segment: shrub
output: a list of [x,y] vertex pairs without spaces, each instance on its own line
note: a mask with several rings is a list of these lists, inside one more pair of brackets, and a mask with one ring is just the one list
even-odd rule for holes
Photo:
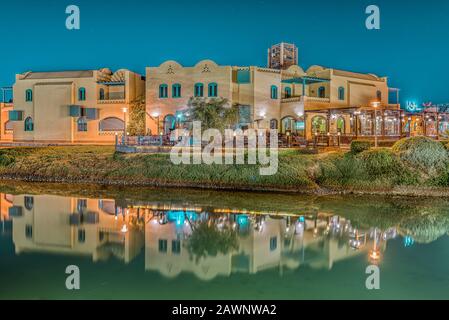
[[0,152],[0,166],[8,166],[15,162],[15,158],[14,156],[9,154],[5,152]]
[[438,142],[426,137],[411,137],[413,138],[400,139],[393,147],[393,151],[397,153],[401,159],[405,161],[414,167],[429,172],[433,172],[444,168],[449,159],[448,153],[441,143]]
[[387,174],[394,174],[401,165],[400,160],[393,152],[387,149],[377,149],[375,150],[369,150],[362,152],[359,156],[367,173],[371,176],[377,176]]
[[370,141],[356,140],[351,142],[351,146],[350,146],[352,154],[357,154],[370,149],[370,148],[372,144]]

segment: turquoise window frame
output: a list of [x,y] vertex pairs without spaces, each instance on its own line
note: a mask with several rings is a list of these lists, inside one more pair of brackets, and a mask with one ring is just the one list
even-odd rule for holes
[[182,89],[181,84],[180,84],[177,83],[172,85],[172,97],[175,98],[181,98],[182,94],[181,89]]
[[218,84],[214,82],[208,84],[208,96],[211,97],[217,97],[218,95]]
[[271,99],[278,99],[278,87],[274,85],[272,85],[271,88]]
[[85,101],[86,99],[86,89],[84,87],[80,87],[82,88],[79,88],[78,93],[78,100],[81,101]]
[[26,132],[30,132],[34,131],[34,123],[32,117],[27,117],[24,122],[24,131]]
[[168,98],[168,85],[166,84],[161,84],[159,87],[159,98],[164,99],[164,98]]
[[204,95],[204,84],[202,83],[196,83],[194,86],[194,97],[203,97]]
[[25,92],[25,101],[28,102],[32,102],[33,100],[33,93],[32,89],[27,89]]
[[285,95],[285,98],[290,98],[292,95],[292,89],[289,87],[285,87],[284,91]]

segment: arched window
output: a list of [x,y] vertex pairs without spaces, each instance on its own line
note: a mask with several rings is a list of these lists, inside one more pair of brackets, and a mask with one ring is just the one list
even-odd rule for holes
[[345,121],[343,117],[339,117],[337,120],[337,132],[341,133],[345,133]]
[[215,83],[210,83],[208,86],[208,96],[211,97],[217,97],[218,95],[218,85]]
[[33,131],[34,129],[34,125],[33,121],[31,117],[27,117],[25,120],[24,125],[25,123],[24,130],[27,131]]
[[86,89],[84,87],[80,87],[82,88],[79,88],[78,93],[78,100],[81,101],[85,101],[86,99]]
[[345,100],[345,89],[343,87],[339,87],[338,90],[338,99],[341,100]]
[[278,120],[276,119],[271,119],[270,122],[270,129],[278,129]]
[[166,115],[164,118],[164,134],[168,134],[173,130],[175,129],[176,125],[176,119],[174,115]]
[[167,98],[168,96],[168,85],[166,84],[161,84],[159,87],[159,98]]
[[313,133],[322,134],[326,134],[327,132],[327,123],[326,118],[325,118],[322,116],[316,116],[311,119],[312,124],[312,131]]
[[290,87],[285,87],[285,98],[289,98],[291,97],[291,93],[292,91]]
[[99,123],[99,131],[107,132],[108,131],[124,131],[125,127],[124,122],[123,120],[116,117],[110,117],[102,119]]
[[24,199],[24,205],[27,210],[31,211],[33,208],[34,202],[34,198],[31,196],[25,196]]
[[105,98],[105,92],[103,88],[100,88],[99,93],[99,100],[104,100]]
[[194,96],[197,97],[203,97],[204,93],[204,85],[201,83],[196,83],[194,86]]
[[31,89],[27,89],[25,93],[25,98],[26,102],[31,102],[33,99],[33,93]]
[[382,93],[379,89],[376,93],[377,100],[380,101],[382,100]]
[[324,86],[320,86],[322,87],[319,87],[318,92],[318,97],[321,98],[325,98],[326,92],[324,91],[326,91]]
[[181,85],[179,84],[173,84],[172,89],[172,97],[175,98],[180,98],[181,96]]
[[80,117],[79,119],[78,117],[77,123],[77,127],[79,132],[86,132],[87,130],[87,121],[85,117]]
[[273,85],[271,87],[271,99],[278,99],[278,90],[277,86]]

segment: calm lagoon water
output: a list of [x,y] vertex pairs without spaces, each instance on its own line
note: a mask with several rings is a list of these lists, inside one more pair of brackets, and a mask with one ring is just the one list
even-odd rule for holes
[[[294,195],[239,193],[183,190],[119,189],[86,190],[81,187],[39,187],[23,185],[19,188],[3,188],[0,197],[1,218],[0,233],[0,299],[7,299],[312,299],[449,299],[449,201],[442,199],[424,199],[381,197],[315,197]],[[67,265],[78,265],[81,275],[81,290],[69,291],[65,286]],[[376,263],[380,269],[380,290],[369,291],[365,287],[366,267]]]

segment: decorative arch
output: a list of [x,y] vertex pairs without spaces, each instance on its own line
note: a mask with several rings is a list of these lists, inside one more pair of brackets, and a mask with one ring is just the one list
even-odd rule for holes
[[327,119],[323,116],[319,115],[315,115],[317,116],[312,117],[311,122],[312,131],[315,135],[315,133],[322,134],[327,134],[328,130],[327,125]]
[[176,128],[176,118],[174,115],[170,114],[169,114],[164,117],[163,128],[163,130],[164,134],[168,134],[173,130]]
[[291,116],[285,116],[285,117],[281,119],[281,133],[285,134],[287,131],[291,132],[294,130],[295,126],[295,118]]
[[34,123],[32,118],[31,117],[27,117],[24,122],[24,130],[28,132],[30,132],[34,130]]
[[5,122],[4,126],[4,130],[7,131],[12,131],[13,129],[13,121],[12,121],[9,120]]
[[125,124],[123,120],[119,118],[115,117],[108,117],[101,120],[100,119],[99,126],[99,131],[105,132],[118,131],[124,131],[125,128]]
[[272,85],[271,88],[271,99],[278,99],[278,87],[274,85]]
[[345,132],[346,124],[345,119],[341,116],[337,118],[336,124],[337,128],[337,132],[344,134],[347,132]]
[[218,95],[218,87],[217,83],[213,82],[214,83],[209,83],[208,88],[208,96],[211,97],[217,97]]

